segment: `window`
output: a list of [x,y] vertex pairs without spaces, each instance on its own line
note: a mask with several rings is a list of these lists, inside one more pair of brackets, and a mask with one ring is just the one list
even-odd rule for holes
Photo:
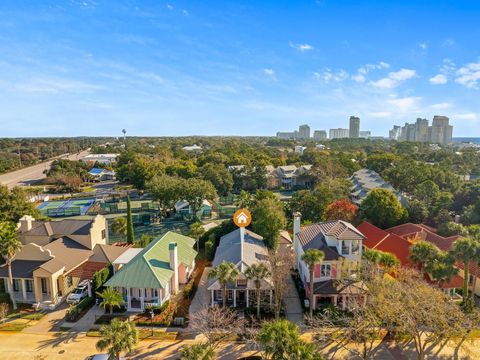
[[247,280],[245,279],[237,279],[237,286],[239,287],[243,287],[247,285]]
[[104,239],[106,238],[106,230],[104,230],[106,229],[102,230],[101,235],[103,240]]
[[223,299],[223,291],[221,290],[214,290],[215,294],[214,292],[214,297],[216,301],[222,301]]
[[231,301],[232,299],[233,301],[233,290],[227,290],[227,299]]
[[30,292],[29,293],[33,292],[33,281],[31,280],[25,280],[26,292]]
[[320,276],[323,277],[331,277],[331,264],[322,264],[321,267],[321,271]]
[[13,290],[16,292],[18,292],[20,288],[20,283],[19,285],[20,280],[18,279],[13,279]]
[[68,288],[72,287],[73,283],[73,280],[71,276],[67,276],[65,280],[66,284],[66,285]]
[[358,255],[359,253],[359,241],[353,241],[352,244],[352,254],[354,255]]
[[469,274],[469,282],[468,280],[469,285],[473,285],[474,281],[474,276],[471,274]]
[[344,255],[349,255],[350,253],[349,243],[348,242],[344,240],[343,242],[342,240],[341,247],[341,254]]
[[158,289],[154,288],[156,289],[153,289],[153,297],[158,297]]

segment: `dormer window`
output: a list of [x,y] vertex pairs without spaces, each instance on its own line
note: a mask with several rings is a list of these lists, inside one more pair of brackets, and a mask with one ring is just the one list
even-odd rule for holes
[[322,264],[321,267],[321,271],[320,276],[323,277],[331,277],[331,264]]

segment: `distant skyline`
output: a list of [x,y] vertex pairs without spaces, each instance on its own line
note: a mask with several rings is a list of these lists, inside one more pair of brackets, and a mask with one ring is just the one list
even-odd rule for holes
[[372,130],[372,136],[386,136],[394,124],[413,123],[417,117],[432,119],[434,115],[448,115],[454,128],[453,137],[480,137],[480,1],[393,0],[389,1],[318,0],[304,1],[226,1],[44,0],[5,0],[0,3],[0,137],[67,136],[122,136],[121,130],[125,127],[128,136],[245,135],[274,136],[277,131],[290,131],[302,124],[309,124],[313,130],[348,127],[349,116],[361,117],[361,130]]

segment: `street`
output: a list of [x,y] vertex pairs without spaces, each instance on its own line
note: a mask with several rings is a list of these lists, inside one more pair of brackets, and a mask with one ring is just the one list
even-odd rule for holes
[[[50,160],[45,162],[11,172],[0,175],[0,185],[7,185],[10,189],[16,186],[28,185],[33,183],[46,177],[44,171],[48,169],[53,161],[54,160]],[[90,153],[89,151],[83,151],[77,154],[73,154],[66,156],[59,157],[70,160],[79,160]]]

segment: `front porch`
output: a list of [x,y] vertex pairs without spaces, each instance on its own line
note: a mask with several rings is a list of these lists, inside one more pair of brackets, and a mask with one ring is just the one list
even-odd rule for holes
[[[227,289],[226,304],[228,307],[241,308],[246,308],[257,305],[257,289],[235,288],[237,289]],[[223,290],[215,290],[211,289],[210,292],[210,307],[223,306]],[[261,304],[272,306],[273,302],[273,289],[266,289],[268,290],[261,289],[260,292],[261,292],[260,299]]]
[[164,289],[146,288],[123,288],[118,290],[122,293],[127,311],[132,312],[144,312],[146,308],[160,306],[166,301],[171,298],[169,293],[165,293]]

